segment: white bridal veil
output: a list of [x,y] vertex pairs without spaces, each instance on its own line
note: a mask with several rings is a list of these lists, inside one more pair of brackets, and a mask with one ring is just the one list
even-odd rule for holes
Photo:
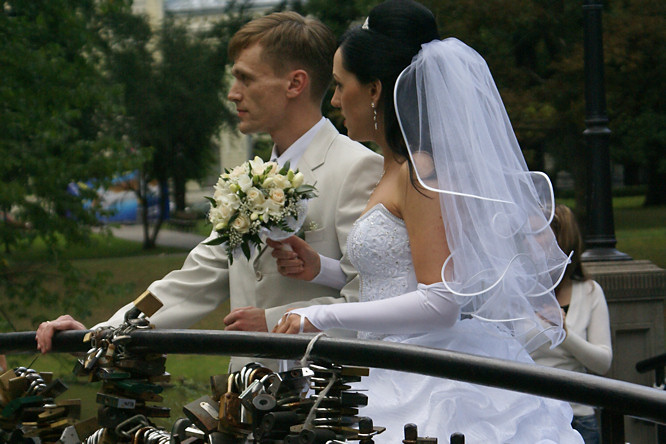
[[562,316],[553,290],[561,278],[569,260],[559,247],[549,226],[554,210],[554,198],[551,184],[546,174],[529,172],[498,91],[485,61],[478,53],[455,38],[427,43],[397,80],[394,93],[396,111],[419,184],[439,194],[451,254],[442,268],[442,279],[461,305],[463,314],[496,323],[500,328],[507,329],[531,351],[548,340],[557,345],[563,339]]

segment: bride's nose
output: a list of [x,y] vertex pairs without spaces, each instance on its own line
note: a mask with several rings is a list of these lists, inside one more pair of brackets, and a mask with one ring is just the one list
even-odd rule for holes
[[341,108],[340,100],[339,97],[338,88],[336,87],[333,95],[330,102],[333,107],[337,108]]

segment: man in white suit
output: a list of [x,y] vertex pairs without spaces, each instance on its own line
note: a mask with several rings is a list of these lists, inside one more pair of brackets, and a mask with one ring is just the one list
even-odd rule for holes
[[[244,133],[268,132],[274,141],[273,156],[281,165],[288,161],[305,175],[305,182],[316,186],[320,196],[310,201],[304,227],[305,240],[323,256],[341,260],[347,283],[342,291],[335,290],[318,277],[309,282],[285,277],[278,272],[275,260],[264,248],[253,253],[249,260],[242,255],[229,265],[223,247],[200,244],[191,251],[181,269],[172,272],[149,286],[149,291],[159,298],[165,305],[149,319],[159,328],[187,328],[208,314],[229,296],[231,311],[224,319],[225,330],[269,332],[289,308],[318,304],[354,301],[357,297],[356,273],[345,259],[347,234],[363,209],[382,172],[382,157],[339,133],[329,121],[322,117],[321,104],[331,79],[333,54],[336,48],[335,35],[319,21],[291,12],[282,12],[255,19],[244,26],[230,41],[229,53],[234,62],[232,73],[235,79],[227,97],[236,105],[240,131]],[[53,321],[42,323],[37,332],[38,348],[44,353],[50,351],[52,335],[58,330],[85,329],[83,325],[67,314]],[[124,314],[132,305],[128,304],[100,325],[116,325],[122,322]],[[238,370],[248,359],[232,358],[231,371]],[[276,368],[276,362],[263,360],[264,365]],[[369,100],[368,111],[372,112]]]

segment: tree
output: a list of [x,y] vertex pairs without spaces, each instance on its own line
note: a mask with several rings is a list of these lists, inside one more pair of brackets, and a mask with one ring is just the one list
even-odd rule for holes
[[183,26],[168,19],[163,25],[158,46],[161,60],[157,67],[157,90],[160,107],[154,123],[159,126],[153,144],[156,148],[154,169],[156,177],[160,180],[172,179],[177,210],[185,210],[185,184],[188,179],[203,179],[210,170],[213,157],[213,139],[223,122],[232,120],[232,116],[225,104],[226,99],[225,62],[218,57],[217,41],[213,46],[202,37],[193,35]]
[[[129,9],[115,11],[106,17],[109,44],[105,48],[108,61],[108,72],[115,82],[121,85],[126,112],[124,120],[124,133],[129,144],[142,156],[142,162],[137,169],[138,180],[129,185],[141,204],[141,216],[144,232],[144,248],[154,247],[155,241],[166,212],[160,211],[157,224],[152,236],[149,229],[148,204],[150,197],[148,184],[152,178],[152,157],[154,153],[152,142],[158,130],[154,128],[155,117],[158,113],[159,99],[155,78],[153,54],[151,48],[152,31],[146,18],[133,14]],[[164,190],[162,195],[168,196],[166,184],[161,184]]]
[[173,185],[176,211],[185,211],[185,185],[187,180],[204,178],[213,166],[214,137],[222,124],[232,120],[231,113],[225,104],[224,92],[227,84],[226,69],[226,48],[231,28],[234,32],[242,21],[241,14],[229,8],[228,15],[209,32],[197,34],[188,30],[186,25],[167,18],[155,36],[144,17],[119,15],[114,20],[114,44],[109,55],[112,60],[111,70],[115,79],[124,86],[124,98],[128,113],[128,137],[140,151],[151,151],[150,160],[141,167],[139,185],[135,190],[141,202],[148,202],[149,196],[147,184],[156,180],[159,185],[159,212],[151,232],[147,206],[143,204],[144,248],[153,248],[161,226],[167,216],[169,183]]
[[[100,289],[100,276],[87,276],[61,257],[61,253],[69,244],[90,242],[91,227],[96,225],[100,210],[95,189],[106,184],[118,172],[131,168],[135,156],[120,139],[117,116],[122,112],[119,91],[104,75],[102,17],[106,12],[127,6],[118,2],[83,0],[2,0],[0,15],[0,110],[0,157],[0,234],[5,254],[0,262],[0,287],[2,310],[17,316],[28,311],[31,303],[52,303],[53,294],[45,284],[56,276],[62,279],[68,290],[68,297],[62,300],[64,309],[85,310],[90,297]],[[47,264],[21,261],[19,253],[38,239],[43,241],[50,259]]]
[[624,164],[629,172],[634,167],[643,167],[647,174],[646,206],[666,205],[666,106],[663,101],[666,93],[663,76],[666,71],[666,50],[663,45],[666,38],[666,5],[662,2],[651,0],[634,0],[610,3],[606,9],[604,38],[608,89],[608,104],[611,121],[614,160]]
[[[472,0],[449,1],[423,0],[437,14],[444,37],[452,35],[460,38],[480,52],[488,61],[529,164],[533,168],[543,168],[542,154],[549,153],[557,162],[554,172],[564,169],[574,172],[578,210],[583,208],[586,178],[585,145],[582,134],[585,127],[583,27],[583,2],[572,2],[537,0],[501,0],[490,2],[479,2]],[[604,2],[603,19],[606,89],[611,133],[611,154],[614,161],[624,164],[629,172],[646,169],[648,186],[646,205],[666,203],[665,117],[663,104],[660,98],[664,96],[663,75],[666,59],[663,44],[666,31],[666,5],[656,0],[629,0],[620,2]]]
[[[547,153],[556,160],[556,166],[549,174],[565,169],[574,172],[577,200],[584,201],[586,168],[584,157],[586,149],[583,136],[585,115],[583,57],[583,1],[567,2],[560,0],[495,0],[491,2],[480,2],[476,0],[419,0],[436,14],[443,37],[456,36],[484,55],[493,74],[530,167],[536,169],[545,168],[544,157]],[[648,188],[645,205],[663,205],[666,201],[666,182],[665,131],[663,71],[666,58],[663,42],[666,36],[666,4],[657,0],[604,1],[603,20],[606,84],[612,159],[625,166],[629,183],[637,183],[640,179],[639,171],[646,171]],[[347,0],[341,5],[314,0],[302,4],[303,11],[319,16],[332,27],[341,26],[346,20],[339,15],[355,9],[361,17],[347,17],[347,23],[361,20],[371,7],[380,2],[372,0]]]

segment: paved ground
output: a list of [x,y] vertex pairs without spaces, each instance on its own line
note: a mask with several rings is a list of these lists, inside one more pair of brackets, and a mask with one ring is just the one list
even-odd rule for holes
[[[168,230],[163,228],[159,231],[156,244],[160,246],[177,247],[190,250],[205,238],[200,235],[186,232]],[[121,225],[116,227],[112,227],[111,230],[114,236],[123,239],[135,241],[139,242],[143,242],[143,226],[140,224],[134,224],[130,225]]]
[[[159,246],[170,247],[176,247],[190,250],[205,238],[200,235],[182,231],[168,230],[163,228],[159,231],[156,244]],[[186,202],[189,207],[204,205],[205,209],[209,207],[209,202],[203,197],[212,195],[212,186],[202,188],[193,182],[190,182],[186,191]],[[119,238],[139,242],[143,242],[143,227],[141,223],[116,226],[111,228],[114,235]]]

